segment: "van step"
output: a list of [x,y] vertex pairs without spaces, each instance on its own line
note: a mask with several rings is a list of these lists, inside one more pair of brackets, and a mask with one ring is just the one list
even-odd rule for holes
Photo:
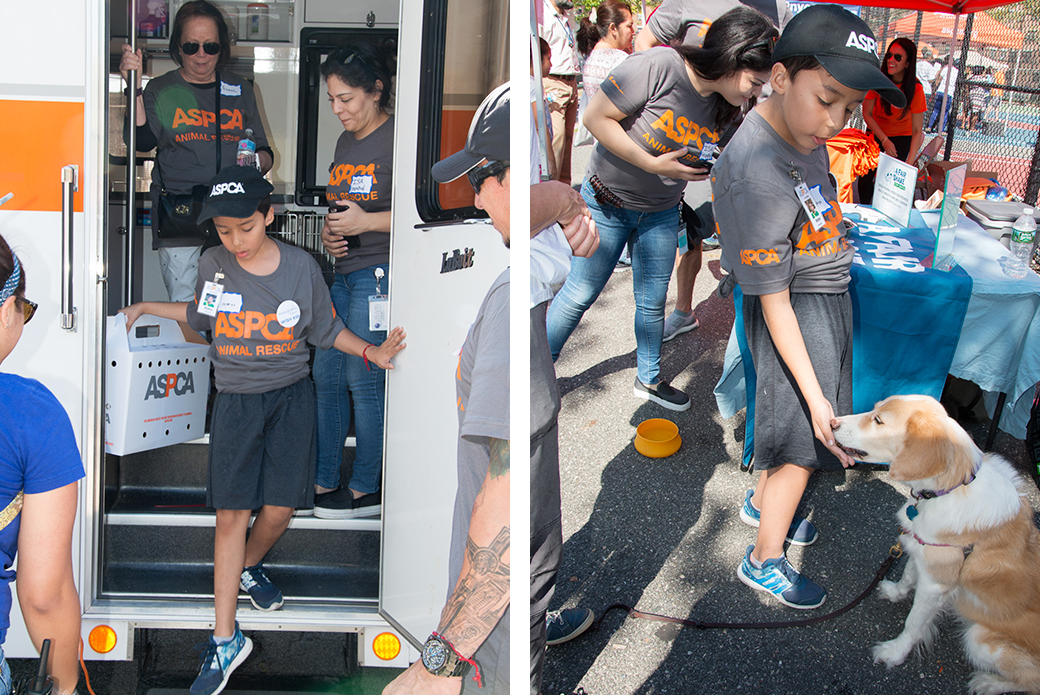
[[[212,596],[214,531],[211,523],[205,526],[156,526],[108,525],[104,547],[102,596],[132,596],[146,598],[195,598]],[[343,524],[310,518],[293,521],[311,528],[290,527],[264,560],[272,578],[286,597],[313,600],[358,600],[377,599],[380,538],[377,524],[373,529],[348,532],[317,524]]]

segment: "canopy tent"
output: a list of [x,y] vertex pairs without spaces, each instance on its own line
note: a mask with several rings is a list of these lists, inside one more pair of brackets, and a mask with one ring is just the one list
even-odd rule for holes
[[[985,68],[990,68],[999,71],[1003,71],[1008,69],[1008,64],[987,57],[973,50],[968,50],[967,57],[966,66],[979,66]],[[954,57],[955,63],[959,58],[959,51]]]
[[[1023,34],[1002,24],[984,12],[976,12],[972,26],[971,43],[1011,49],[1021,49],[1023,42]],[[920,36],[932,40],[948,42],[954,39],[954,31],[957,31],[956,42],[958,46],[963,39],[965,23],[956,21],[955,15],[930,12],[922,17]],[[907,15],[889,24],[885,31],[890,36],[913,36],[917,28],[917,12]]]
[[[858,0],[857,4],[861,6],[880,7],[929,12],[963,14],[978,12],[1018,2],[1020,0]],[[912,28],[909,34],[913,34]]]

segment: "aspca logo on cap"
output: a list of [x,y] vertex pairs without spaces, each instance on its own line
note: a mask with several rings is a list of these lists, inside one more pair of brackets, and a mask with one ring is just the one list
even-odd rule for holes
[[245,190],[243,186],[240,182],[227,182],[227,183],[214,184],[210,193],[210,197],[222,195],[226,193],[231,194],[244,194]]
[[877,56],[877,45],[874,38],[865,34],[859,34],[854,31],[851,31],[846,43],[846,47],[854,47],[864,51],[869,52],[873,55]]

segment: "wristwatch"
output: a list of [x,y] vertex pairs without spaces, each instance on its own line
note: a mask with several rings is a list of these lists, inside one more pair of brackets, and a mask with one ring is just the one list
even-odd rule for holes
[[424,645],[421,658],[424,666],[431,675],[446,677],[456,677],[464,675],[470,667],[470,663],[463,660],[449,643],[434,633],[428,639]]

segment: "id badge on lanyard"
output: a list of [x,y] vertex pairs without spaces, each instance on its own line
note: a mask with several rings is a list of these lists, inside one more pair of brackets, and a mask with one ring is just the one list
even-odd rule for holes
[[225,277],[219,270],[215,275],[213,281],[208,281],[204,283],[202,295],[197,308],[198,313],[212,317],[216,317],[221,298],[224,292],[224,286],[218,282]]
[[821,190],[819,185],[809,188],[794,168],[790,173],[797,183],[794,188],[801,206],[808,216],[811,225],[816,232],[826,227],[825,213],[830,210],[830,205],[822,196]]
[[368,296],[369,306],[369,331],[388,331],[388,319],[389,307],[388,296],[380,292],[380,282],[385,274],[382,268],[378,267],[374,270],[376,281],[376,294]]

